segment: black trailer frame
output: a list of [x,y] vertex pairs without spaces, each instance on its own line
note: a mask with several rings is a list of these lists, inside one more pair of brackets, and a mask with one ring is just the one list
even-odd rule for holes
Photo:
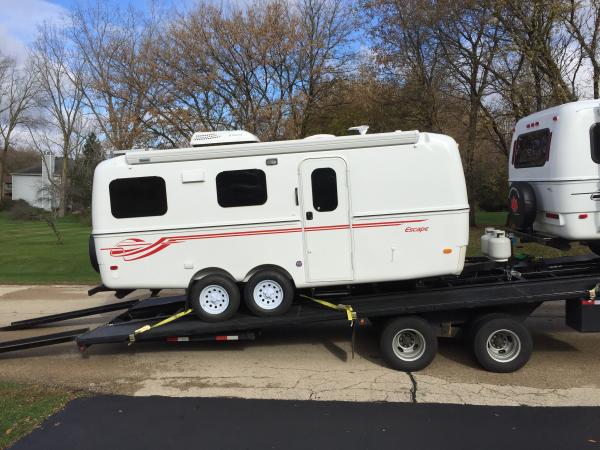
[[[590,290],[594,291],[600,280],[600,257],[586,256],[549,259],[528,259],[504,264],[494,263],[482,258],[469,258],[462,275],[438,277],[416,281],[349,286],[345,292],[329,290],[315,291],[306,290],[299,293],[351,306],[355,313],[355,319],[362,323],[366,319],[376,323],[398,317],[420,316],[433,325],[437,335],[453,336],[465,325],[486,314],[501,313],[523,320],[544,302],[566,300],[567,304],[589,302]],[[107,323],[92,330],[79,330],[0,343],[0,352],[43,346],[75,339],[82,352],[93,344],[142,342],[166,340],[170,342],[209,340],[232,340],[253,339],[260,330],[321,322],[337,322],[346,320],[346,313],[324,307],[309,300],[299,299],[286,314],[274,317],[258,317],[242,311],[229,320],[215,323],[203,322],[191,314],[160,326],[154,325],[186,309],[186,296],[154,297],[143,300],[135,300],[16,322],[0,330],[22,329],[48,323],[121,309],[126,310]],[[591,324],[589,318],[586,322],[587,331],[600,331],[600,320]],[[580,313],[582,308],[567,307],[567,314]],[[567,323],[575,324],[583,321],[567,317]],[[600,305],[596,300],[594,311],[600,310]]]

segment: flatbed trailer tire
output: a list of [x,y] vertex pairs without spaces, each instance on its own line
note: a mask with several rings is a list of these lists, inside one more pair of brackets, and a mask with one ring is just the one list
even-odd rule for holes
[[389,366],[394,369],[407,372],[419,371],[428,366],[433,360],[437,352],[438,345],[437,341],[437,337],[431,325],[423,318],[416,316],[407,316],[390,319],[383,327],[380,339],[380,347],[382,355]]
[[522,322],[510,317],[491,317],[480,320],[474,332],[472,340],[473,351],[478,362],[487,371],[499,373],[510,373],[522,368],[530,359],[533,349],[531,334]]

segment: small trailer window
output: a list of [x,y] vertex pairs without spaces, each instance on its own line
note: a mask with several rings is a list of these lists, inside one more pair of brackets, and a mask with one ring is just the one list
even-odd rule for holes
[[600,123],[595,123],[597,124],[592,125],[590,129],[590,135],[591,153],[592,159],[595,163],[600,164]]
[[266,177],[264,171],[257,169],[227,171],[219,173],[216,178],[217,192],[217,197],[219,205],[225,208],[230,207],[253,206],[265,204],[267,200],[267,196]]
[[338,205],[337,183],[337,179],[335,170],[331,168],[318,168],[313,171],[311,175],[312,188],[313,206],[318,212],[326,212],[335,210]]
[[551,133],[549,129],[542,129],[520,135],[517,139],[514,150],[513,160],[515,168],[519,168],[540,167],[544,165],[548,159],[550,150]]
[[167,202],[165,182],[161,177],[152,176],[150,177],[143,177],[116,179],[110,182],[109,187],[112,215],[117,219],[138,217],[159,216],[164,215],[167,211]]

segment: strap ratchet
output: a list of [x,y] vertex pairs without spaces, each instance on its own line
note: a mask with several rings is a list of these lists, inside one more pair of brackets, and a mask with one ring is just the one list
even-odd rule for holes
[[136,340],[136,336],[152,329],[162,326],[187,315],[192,312],[192,309],[189,309],[182,311],[164,319],[156,324],[150,325],[146,325],[136,330],[131,334],[129,336],[129,345],[133,344]]

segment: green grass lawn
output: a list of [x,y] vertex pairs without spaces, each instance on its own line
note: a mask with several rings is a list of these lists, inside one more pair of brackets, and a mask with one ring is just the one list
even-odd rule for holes
[[95,283],[99,282],[99,277],[90,266],[88,255],[88,240],[90,232],[90,227],[81,223],[77,217],[68,217],[58,220],[57,227],[62,236],[63,244],[59,245],[50,227],[43,221],[10,220],[5,213],[0,213],[0,284],[41,284],[64,283]]
[[77,396],[73,393],[61,389],[32,385],[26,385],[5,381],[0,381],[0,449],[6,448],[17,440],[30,432],[44,420],[64,407],[66,403]]

